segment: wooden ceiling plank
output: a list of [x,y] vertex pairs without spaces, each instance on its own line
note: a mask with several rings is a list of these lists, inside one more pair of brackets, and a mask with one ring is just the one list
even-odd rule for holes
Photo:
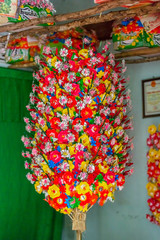
[[133,49],[129,51],[129,50],[119,53],[116,53],[115,56],[116,59],[135,56],[140,56],[144,55],[143,56],[151,54],[155,54],[159,53],[160,55],[160,47],[157,47],[153,48],[136,48],[135,50]]
[[140,59],[132,60],[125,60],[126,64],[134,64],[143,63],[156,61],[160,61],[160,56],[156,57],[149,57]]
[[[51,23],[56,22],[67,21],[75,19],[86,18],[84,17],[92,16],[99,13],[104,13],[102,12],[107,11],[121,6],[121,5],[133,3],[133,0],[111,0],[113,1],[107,3],[97,5],[94,7],[84,10],[71,13],[64,14],[51,16],[33,19],[31,20],[25,21],[25,27],[29,27],[44,23]],[[1,26],[0,27],[0,32],[4,32],[13,31],[17,29],[18,28],[23,28],[24,26],[24,22],[18,22],[20,23],[9,24]]]
[[[160,10],[160,3],[158,3],[153,6],[147,6],[140,8],[136,9],[132,9],[117,11],[110,12],[110,13],[98,16],[88,17],[83,19],[77,20],[64,24],[51,26],[45,27],[40,26],[35,28],[23,30],[20,30],[25,27],[26,27],[26,22],[23,22],[23,27],[21,24],[21,28],[17,29],[16,28],[16,32],[13,32],[10,37],[10,39],[14,39],[16,37],[20,37],[28,35],[32,35],[31,36],[38,34],[45,34],[49,32],[60,31],[65,31],[65,30],[77,27],[83,27],[92,24],[94,24],[94,26],[99,23],[124,19],[124,16],[129,17],[131,17],[137,14],[138,15],[144,15],[148,13],[151,13],[156,12]],[[7,40],[7,36],[2,36],[4,37],[0,37],[0,42],[6,41]]]

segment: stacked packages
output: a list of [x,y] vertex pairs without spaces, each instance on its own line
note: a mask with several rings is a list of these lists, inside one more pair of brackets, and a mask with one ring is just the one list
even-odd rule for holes
[[119,50],[135,48],[140,47],[155,47],[160,46],[160,14],[158,13],[154,13],[156,14],[152,14],[144,16],[139,18],[136,15],[134,18],[126,19],[119,24],[116,25],[113,29],[113,33],[112,37],[114,44],[114,46],[115,50]]
[[[33,62],[36,55],[40,53],[40,46],[38,38],[32,38],[29,36],[24,36],[26,37],[19,38],[9,41],[6,52],[6,57],[5,55],[6,62],[10,64],[21,63],[28,63]],[[52,16],[55,11],[53,4],[46,0],[41,0],[43,1],[37,0],[36,2],[31,0],[22,0],[19,8],[18,9],[17,17],[13,18],[8,18],[9,22],[19,22],[35,18],[45,17],[48,16]],[[43,24],[43,26],[48,25],[50,24],[45,23],[47,24]]]

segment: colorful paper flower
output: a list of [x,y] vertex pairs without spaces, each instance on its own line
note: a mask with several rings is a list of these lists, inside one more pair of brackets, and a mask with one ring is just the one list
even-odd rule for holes
[[148,127],[149,136],[147,139],[147,146],[149,147],[149,151],[147,153],[148,163],[147,161],[148,171],[147,169],[148,177],[148,182],[146,186],[148,194],[151,198],[147,200],[151,213],[152,211],[152,215],[146,214],[146,218],[153,223],[160,225],[160,219],[159,215],[160,211],[160,189],[159,191],[160,184],[160,180],[159,182],[160,176],[160,166],[159,162],[160,156],[159,145],[160,141],[159,134],[159,128],[157,132],[157,129],[155,125],[152,125]]
[[[45,47],[40,56],[38,63],[40,68],[34,75],[33,91],[30,95],[30,102],[27,108],[30,112],[32,120],[25,118],[26,128],[29,136],[23,136],[22,139],[27,150],[23,152],[23,156],[28,159],[24,166],[31,172],[27,174],[28,180],[34,185],[37,192],[45,194],[45,200],[54,208],[64,214],[71,214],[76,207],[83,212],[88,211],[90,207],[97,202],[102,206],[107,200],[114,201],[114,190],[122,190],[125,182],[126,175],[131,174],[132,170],[126,170],[131,164],[129,153],[131,149],[131,139],[127,133],[128,130],[132,128],[131,118],[127,116],[127,111],[130,101],[129,91],[126,91],[123,67],[120,63],[115,63],[114,56],[108,52],[108,46],[105,46],[101,53],[97,53],[95,45],[96,41],[94,36],[90,37],[85,36],[83,41],[82,33],[77,30],[72,30],[56,34],[52,37],[53,43],[57,39],[64,39],[61,42],[61,47],[56,49],[55,53]],[[153,168],[152,163],[149,168],[150,175],[155,175],[158,180],[158,168]],[[154,133],[149,141],[158,145],[159,136]],[[154,157],[158,159],[158,151],[151,150],[149,153],[150,159]],[[157,198],[159,192],[155,191]]]

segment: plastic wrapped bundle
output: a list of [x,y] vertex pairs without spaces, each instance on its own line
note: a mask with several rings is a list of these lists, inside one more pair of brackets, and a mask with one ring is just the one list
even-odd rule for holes
[[114,48],[116,50],[129,49],[134,48],[141,47],[145,46],[144,33],[144,28],[140,20],[136,15],[134,18],[128,18],[124,20],[119,24],[116,25],[113,29],[112,40],[113,38]]

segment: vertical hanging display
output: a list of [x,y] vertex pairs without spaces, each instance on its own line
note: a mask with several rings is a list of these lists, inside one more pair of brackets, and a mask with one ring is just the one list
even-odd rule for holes
[[68,214],[73,222],[72,228],[77,231],[77,238],[81,239],[81,234],[85,229],[86,213],[97,201],[101,207],[109,200],[114,202],[114,194],[116,190],[122,190],[125,182],[126,176],[132,174],[130,151],[132,147],[131,139],[128,134],[128,130],[132,129],[132,124],[131,117],[128,116],[128,111],[131,107],[130,91],[126,89],[126,81],[124,75],[126,68],[124,62],[121,63],[115,62],[114,55],[108,51],[108,42],[105,46],[100,54],[97,50],[97,40],[94,34],[88,34],[82,28],[55,34],[51,45],[43,47],[41,56],[36,58],[39,69],[34,75],[34,80],[30,97],[30,102],[27,108],[30,113],[31,119],[25,117],[27,135],[21,138],[27,150],[21,154],[27,159],[25,162],[25,168],[29,170],[27,174],[27,178],[34,186],[36,191],[40,194],[42,193],[46,202],[52,207],[63,214]]
[[148,169],[147,174],[148,172],[148,182],[146,186],[148,194],[150,197],[147,202],[148,202],[149,208],[152,213],[151,215],[146,213],[146,217],[149,221],[158,225],[160,225],[160,124],[158,127],[158,131],[155,125],[152,125],[148,127],[149,136],[147,139],[147,146],[149,147],[149,151],[147,153],[147,157],[148,161],[147,163]]

